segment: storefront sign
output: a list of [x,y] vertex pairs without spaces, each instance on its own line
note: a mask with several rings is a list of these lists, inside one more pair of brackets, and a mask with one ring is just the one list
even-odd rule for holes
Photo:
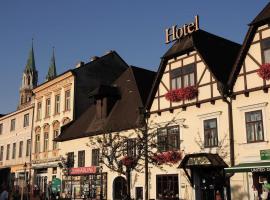
[[194,22],[193,22],[189,24],[185,24],[180,28],[177,27],[177,25],[172,26],[172,27],[165,30],[166,36],[166,41],[165,43],[167,44],[174,41],[182,38],[188,35],[189,35],[195,31],[199,30],[199,17],[200,16],[196,15],[195,18]]
[[92,167],[87,167],[71,168],[70,171],[70,175],[80,175],[91,174],[96,173],[97,169],[96,171],[96,166],[90,166]]
[[270,149],[265,149],[267,150],[261,150],[260,153],[261,160],[270,160]]
[[270,172],[270,167],[262,167],[260,168],[251,168],[251,172]]

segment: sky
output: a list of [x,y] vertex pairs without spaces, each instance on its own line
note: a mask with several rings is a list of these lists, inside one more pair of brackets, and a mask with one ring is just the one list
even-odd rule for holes
[[25,67],[32,40],[34,37],[34,48],[36,65],[39,75],[39,84],[44,82],[52,54],[53,47],[55,47],[56,65],[58,74],[74,67],[80,61],[88,62],[92,56],[101,56],[110,50],[115,50],[128,64],[152,70],[157,71],[161,57],[171,45],[165,45],[165,29],[176,24],[180,26],[193,21],[196,14],[200,15],[200,28],[209,32],[242,44],[248,29],[248,25],[270,0],[228,0],[224,1],[206,0],[201,1],[195,0],[172,0],[168,1],[158,0],[116,0],[112,1],[98,0],[49,0],[45,1],[29,0],[0,1],[0,102],[0,113],[8,113],[16,110],[19,100],[19,91],[23,71]]

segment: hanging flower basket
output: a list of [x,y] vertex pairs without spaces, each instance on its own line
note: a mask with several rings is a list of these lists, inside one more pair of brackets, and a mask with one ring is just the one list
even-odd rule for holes
[[155,154],[152,159],[153,159],[153,161],[160,165],[163,164],[175,164],[179,162],[182,158],[182,154],[180,152],[176,151],[166,151],[168,152],[164,152],[157,154]]
[[126,156],[122,158],[121,161],[123,165],[129,168],[131,168],[135,167],[136,163],[136,160],[133,158],[129,156]]
[[262,64],[258,70],[257,69],[257,73],[262,79],[266,80],[270,80],[270,63],[265,63],[267,64]]
[[197,97],[198,95],[198,89],[194,86],[188,86],[188,87],[176,89],[174,90],[170,90],[165,96],[165,97],[168,101],[177,102],[184,100],[191,100]]

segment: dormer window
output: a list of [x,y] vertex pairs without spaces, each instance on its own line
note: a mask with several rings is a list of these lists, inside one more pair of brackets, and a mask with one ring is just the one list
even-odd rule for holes
[[262,44],[262,51],[263,63],[270,63],[270,38],[263,40],[261,46]]
[[175,89],[184,88],[190,86],[194,86],[195,84],[195,64],[191,64],[184,66],[171,71],[171,89]]

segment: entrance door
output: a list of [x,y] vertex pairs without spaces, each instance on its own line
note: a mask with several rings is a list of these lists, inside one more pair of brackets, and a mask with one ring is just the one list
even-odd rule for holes
[[116,200],[123,200],[127,195],[127,183],[126,179],[120,176],[116,177],[113,183],[113,199]]

